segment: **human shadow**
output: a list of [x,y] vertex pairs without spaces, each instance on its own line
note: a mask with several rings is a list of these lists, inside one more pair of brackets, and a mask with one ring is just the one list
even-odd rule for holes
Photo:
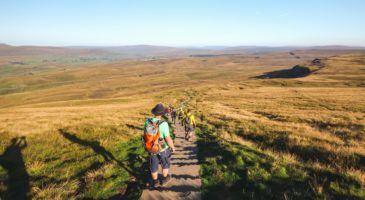
[[12,139],[11,138],[11,142],[9,146],[7,146],[4,152],[0,157],[0,165],[6,170],[8,174],[8,178],[5,182],[7,189],[4,194],[1,195],[0,198],[9,199],[17,199],[26,200],[31,198],[29,194],[30,190],[30,177],[26,169],[25,163],[22,154],[22,150],[27,147],[26,137],[16,137]]
[[159,191],[164,191],[181,192],[196,192],[200,191],[200,188],[190,185],[175,185],[177,186],[173,186],[166,188],[160,188]]
[[199,179],[199,176],[195,176],[186,174],[181,174],[179,175],[175,174],[170,175],[173,177],[171,178],[180,179],[191,179],[196,180],[194,179]]
[[177,149],[176,148],[177,152],[174,152],[174,155],[178,155],[185,156],[185,155],[189,156],[193,156],[197,155],[193,152],[184,152],[180,151]]
[[128,158],[128,165],[133,171],[133,178],[128,181],[126,191],[122,199],[139,199],[146,184],[145,181],[149,179],[150,174],[148,165],[149,165],[147,160],[143,159],[143,158],[136,148],[131,148],[127,150],[129,152],[127,156]]
[[63,129],[59,129],[60,134],[65,138],[69,140],[74,143],[91,148],[96,154],[101,155],[104,159],[104,160],[108,162],[113,161],[117,161],[113,155],[102,146],[101,146],[99,141],[89,141],[78,138],[77,136],[70,133]]
[[[276,159],[263,151],[237,143],[228,141],[224,142],[218,137],[214,133],[210,127],[206,125],[199,126],[201,130],[201,136],[199,139],[199,159],[201,163],[202,179],[207,178],[211,183],[205,186],[203,197],[207,199],[221,199],[225,198],[234,199],[284,199],[284,194],[289,199],[361,199],[354,193],[348,192],[340,193],[332,189],[334,183],[338,183],[346,190],[355,190],[360,191],[363,187],[360,181],[353,177],[330,170],[301,164],[289,165],[280,164],[281,168],[286,170],[281,171],[273,170],[276,163]],[[223,178],[213,175],[218,170],[224,173],[228,171],[237,175],[229,187],[221,187],[226,183]],[[267,178],[258,178],[252,179],[252,172],[260,171],[271,175]],[[302,173],[308,174],[305,178],[301,178],[296,175]],[[321,187],[321,192],[316,191],[314,185]],[[209,160],[214,158],[214,162],[208,162]],[[242,162],[237,161],[242,158]],[[359,162],[362,162],[360,157]],[[288,173],[290,169],[292,172]]]
[[188,160],[189,161],[195,159],[199,158],[198,157],[193,155],[194,156],[189,156],[186,158],[177,158],[175,157],[171,158],[171,161],[183,161]]
[[197,162],[174,162],[170,164],[175,165],[180,167],[185,166],[195,165],[199,165],[199,163]]
[[[70,133],[63,129],[59,129],[59,133],[65,138],[69,140],[74,143],[87,147],[91,148],[95,153],[103,157],[105,162],[114,162],[118,164],[118,166],[122,168],[126,171],[132,176],[130,180],[127,181],[127,188],[122,190],[124,191],[109,198],[110,199],[138,199],[142,191],[143,187],[143,180],[146,180],[148,176],[148,163],[143,161],[143,159],[140,154],[132,152],[138,149],[132,148],[125,149],[128,153],[126,162],[121,162],[120,160],[116,159],[114,155],[103,147],[98,141],[89,141],[78,138],[76,135]],[[98,169],[103,166],[104,163],[96,162],[91,165],[86,169],[82,171],[75,176],[77,178],[84,177],[87,172]],[[76,193],[81,193],[86,187],[86,183],[81,179],[81,183]]]
[[246,140],[252,141],[258,144],[263,148],[272,149],[276,151],[283,152],[288,152],[296,156],[305,162],[317,162],[325,164],[331,166],[335,167],[340,166],[345,168],[347,167],[351,167],[355,169],[364,170],[365,168],[365,156],[356,153],[351,155],[345,154],[339,154],[321,147],[322,146],[298,145],[292,145],[290,141],[289,133],[284,131],[273,131],[267,134],[257,134],[249,132],[243,132],[243,130],[237,130],[236,134]]
[[137,126],[130,124],[126,124],[127,127],[133,129],[135,129],[143,131],[144,130],[143,127]]

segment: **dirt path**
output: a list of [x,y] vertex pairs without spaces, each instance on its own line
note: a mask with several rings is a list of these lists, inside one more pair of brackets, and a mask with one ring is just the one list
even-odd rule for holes
[[141,198],[142,200],[161,199],[201,199],[200,193],[201,181],[199,174],[200,167],[198,163],[197,153],[198,147],[197,149],[196,137],[194,137],[192,141],[189,142],[184,139],[184,132],[183,127],[176,123],[175,133],[176,135],[175,141],[176,151],[172,156],[172,160],[171,161],[172,165],[170,169],[172,176],[172,180],[165,187],[154,190],[145,189],[142,194]]

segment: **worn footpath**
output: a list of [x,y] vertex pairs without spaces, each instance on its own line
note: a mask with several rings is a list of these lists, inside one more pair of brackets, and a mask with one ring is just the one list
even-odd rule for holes
[[175,133],[176,137],[174,143],[175,141],[176,151],[172,155],[170,173],[172,175],[172,179],[166,186],[158,188],[153,190],[147,189],[144,190],[141,197],[142,200],[161,199],[201,199],[200,189],[201,185],[201,180],[199,176],[199,172],[200,168],[198,161],[197,155],[198,147],[197,149],[196,137],[194,136],[191,141],[186,141],[184,138],[184,131],[183,127],[176,122],[175,129]]

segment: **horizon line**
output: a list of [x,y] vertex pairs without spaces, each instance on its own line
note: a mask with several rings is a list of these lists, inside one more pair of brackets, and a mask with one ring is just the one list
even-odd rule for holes
[[162,47],[183,48],[198,48],[211,47],[209,48],[216,47],[224,48],[241,47],[258,47],[275,48],[296,47],[306,48],[315,47],[348,47],[365,48],[365,46],[359,45],[334,44],[316,45],[247,45],[243,44],[235,45],[174,45],[152,44],[144,43],[138,44],[139,43],[134,44],[106,45],[55,45],[27,44],[23,44],[17,45],[8,43],[4,43],[0,42],[0,45],[4,45],[14,47],[57,47],[61,48],[90,47],[100,48],[107,47],[126,47],[141,46]]

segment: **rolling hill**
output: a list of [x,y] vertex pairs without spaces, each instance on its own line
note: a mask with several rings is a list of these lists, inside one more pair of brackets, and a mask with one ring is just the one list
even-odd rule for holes
[[142,45],[120,46],[89,46],[57,47],[35,46],[13,46],[4,44],[0,44],[0,56],[33,56],[40,55],[44,56],[49,55],[64,55],[68,56],[75,55],[83,56],[88,55],[101,55],[116,54],[126,58],[162,57],[182,57],[192,55],[214,55],[237,54],[255,54],[279,52],[302,51],[317,51],[328,52],[341,54],[346,53],[365,52],[365,47],[339,46],[325,46],[303,47],[287,46],[279,47],[257,46],[245,46],[227,47],[223,46],[211,47],[172,47],[164,46]]
[[[144,186],[143,181],[146,176],[146,157],[140,141],[143,123],[150,114],[150,108],[159,102],[176,106],[185,101],[194,112],[198,121],[197,133],[199,150],[198,157],[201,168],[202,194],[204,198],[259,199],[296,199],[302,197],[310,199],[365,199],[364,159],[365,155],[364,120],[365,53],[361,50],[316,50],[309,49],[285,50],[231,54],[219,48],[197,57],[191,57],[190,50],[166,47],[136,46],[132,47],[74,48],[56,48],[36,47],[39,56],[30,56],[28,47],[19,52],[25,56],[1,56],[0,61],[0,198],[9,199],[22,195],[38,199],[86,199],[90,198],[107,199],[115,197],[129,197],[138,198]],[[134,56],[165,55],[163,59],[123,59],[102,63],[76,62],[72,64],[68,62],[69,57],[64,52],[101,53],[106,55],[131,51]],[[275,76],[268,79],[261,79],[256,76],[271,74],[277,75],[284,71],[285,77]],[[65,55],[55,63],[44,54]],[[312,70],[304,76],[290,76],[303,69]],[[1,45],[4,49],[24,48]]]

